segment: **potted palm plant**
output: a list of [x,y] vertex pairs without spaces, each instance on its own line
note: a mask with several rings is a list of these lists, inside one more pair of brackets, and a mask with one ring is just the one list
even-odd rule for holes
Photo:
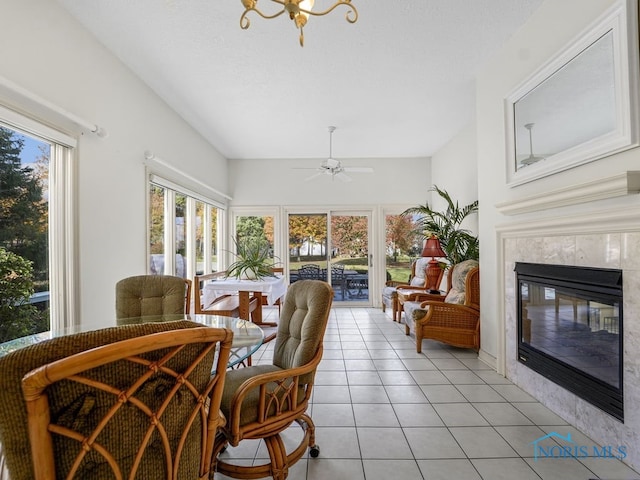
[[427,204],[409,208],[402,213],[403,216],[410,215],[418,217],[416,222],[417,228],[416,233],[428,238],[432,235],[437,236],[450,264],[456,264],[468,259],[479,260],[479,242],[477,236],[473,235],[469,230],[461,228],[462,223],[467,217],[478,212],[478,200],[464,206],[460,206],[457,201],[453,201],[448,193],[434,185],[431,190],[435,192],[447,202],[447,208],[444,212],[437,211]]
[[242,279],[258,279],[271,276],[274,276],[272,269],[274,264],[271,253],[271,247],[269,243],[265,238],[259,237],[244,237],[241,239],[234,239],[236,250],[236,260],[231,264],[227,270],[227,276]]

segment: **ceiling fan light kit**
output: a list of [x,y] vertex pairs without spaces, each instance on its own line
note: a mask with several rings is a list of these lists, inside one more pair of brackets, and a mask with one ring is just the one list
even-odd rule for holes
[[280,5],[283,9],[271,14],[264,14],[257,6],[259,0],[241,0],[245,10],[241,16],[240,21],[240,25],[242,29],[248,29],[250,25],[250,21],[247,16],[249,12],[254,12],[263,18],[268,19],[276,18],[285,13],[287,13],[289,17],[300,31],[299,41],[302,48],[304,45],[304,37],[303,28],[306,24],[310,15],[315,16],[324,16],[331,12],[336,8],[343,5],[350,7],[345,16],[348,22],[353,24],[357,21],[358,17],[357,9],[351,4],[351,0],[339,0],[326,10],[317,12],[312,11],[315,0],[267,0],[273,3]]

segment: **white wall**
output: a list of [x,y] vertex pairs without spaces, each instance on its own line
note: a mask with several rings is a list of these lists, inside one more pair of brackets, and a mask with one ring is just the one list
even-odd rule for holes
[[232,205],[365,205],[402,204],[413,206],[425,202],[431,185],[430,178],[430,160],[426,158],[401,158],[399,159],[347,159],[341,160],[344,166],[358,167],[367,166],[374,168],[374,173],[348,173],[353,181],[345,182],[323,175],[308,181],[304,180],[316,173],[316,169],[324,159],[250,160],[233,160],[229,164]]
[[[78,134],[77,163],[77,213],[79,286],[82,320],[112,322],[115,311],[114,287],[117,280],[129,275],[146,273],[146,181],[144,164],[144,150],[150,150],[173,166],[221,191],[226,191],[228,183],[227,161],[115,58],[109,53],[53,0],[2,0],[3,25],[0,31],[0,75],[52,103],[105,128],[110,135],[102,139],[90,133]],[[0,102],[34,113],[34,109],[8,91],[0,90]],[[39,111],[37,116],[60,127],[73,128],[54,115]]]
[[[478,199],[478,192],[476,140],[476,124],[472,121],[432,157],[432,165],[431,172],[433,184],[447,191],[454,202],[458,202],[460,206],[465,206]],[[472,215],[463,223],[462,227],[476,233],[478,232],[479,215]],[[431,198],[433,207],[437,210],[446,210],[446,204],[437,193],[433,193]]]
[[[376,234],[370,240],[374,275],[370,284],[374,306],[380,306],[380,292],[386,278],[384,272],[385,255],[384,215],[400,213],[408,207],[426,203],[429,196],[429,189],[432,185],[430,172],[431,160],[427,158],[399,158],[395,159],[342,159],[343,165],[355,167],[368,166],[374,169],[374,173],[349,173],[352,182],[344,182],[324,174],[306,182],[316,171],[324,159],[251,160],[232,160],[229,165],[233,199],[231,207],[255,206],[264,207],[270,206],[280,213],[279,218],[285,221],[284,209],[293,207],[306,213],[314,213],[313,208],[306,210],[306,206],[317,206],[323,211],[336,207],[372,211],[372,224]],[[280,251],[279,258],[286,258],[286,252]],[[280,231],[285,232],[284,227],[280,224]]]
[[546,0],[530,19],[507,43],[502,50],[481,72],[477,81],[476,101],[479,194],[480,208],[481,280],[482,287],[482,350],[494,357],[498,351],[500,309],[495,292],[503,287],[499,275],[501,268],[498,257],[501,246],[496,243],[496,229],[500,226],[541,218],[552,218],[556,216],[619,206],[638,205],[638,196],[631,196],[557,209],[513,216],[504,216],[495,208],[496,204],[534,195],[544,196],[546,192],[567,186],[587,182],[638,168],[638,148],[615,155],[532,182],[512,188],[506,186],[506,173],[505,122],[504,99],[521,83],[564,47],[603,12],[613,4],[615,0],[565,0],[561,2],[554,0]]

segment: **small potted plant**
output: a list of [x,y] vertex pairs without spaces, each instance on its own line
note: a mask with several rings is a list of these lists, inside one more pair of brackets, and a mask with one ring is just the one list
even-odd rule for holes
[[236,247],[236,260],[231,264],[227,270],[227,277],[235,277],[239,279],[252,279],[252,280],[275,276],[272,270],[273,264],[270,245],[265,238],[257,237],[245,237],[240,240],[234,239]]

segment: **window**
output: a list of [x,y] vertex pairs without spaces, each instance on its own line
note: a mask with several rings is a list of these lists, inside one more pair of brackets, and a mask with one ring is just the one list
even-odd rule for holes
[[24,116],[0,106],[0,275],[10,275],[22,281],[4,284],[0,291],[0,309],[7,309],[0,313],[0,341],[51,329],[56,330],[74,323],[76,313],[75,304],[75,276],[73,230],[73,192],[71,186],[74,139]]
[[270,257],[273,263],[277,263],[274,257],[274,216],[242,216],[240,215],[236,217],[235,237],[239,242],[244,238],[252,237],[261,239],[268,243],[271,253]]
[[415,233],[417,226],[415,220],[410,216],[405,216],[398,214],[391,214],[387,213],[385,216],[385,223],[386,227],[385,234],[385,260],[386,280],[408,283],[411,271],[411,263],[421,253],[422,243],[420,236]]
[[149,189],[149,273],[174,275],[184,278],[191,278],[196,275],[214,272],[220,270],[217,247],[219,240],[217,236],[220,231],[218,223],[221,209],[217,203],[161,177],[151,175]]
[[[231,213],[231,234],[234,239],[239,240],[245,237],[255,237],[260,238],[268,242],[271,252],[271,256],[274,266],[285,268],[286,250],[283,252],[283,243],[279,234],[280,230],[280,218],[279,209],[271,207],[234,207]],[[230,262],[234,260],[235,249],[235,245],[231,244],[229,247],[230,252],[229,259]]]

